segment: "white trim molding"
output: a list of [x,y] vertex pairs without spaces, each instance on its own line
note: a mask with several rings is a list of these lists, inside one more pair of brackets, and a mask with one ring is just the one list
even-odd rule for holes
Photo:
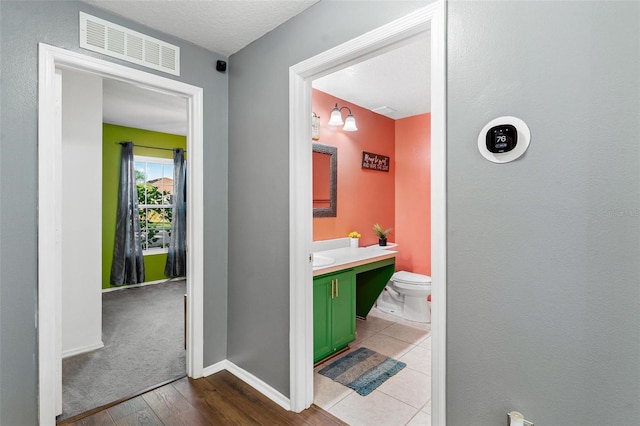
[[313,312],[311,255],[312,251],[311,173],[311,85],[312,80],[394,48],[420,34],[431,31],[431,91],[432,201],[432,310],[434,318],[432,322],[432,392],[433,398],[432,423],[438,425],[446,424],[446,233],[446,105],[445,0],[437,0],[433,4],[336,47],[290,67],[289,152],[290,156],[289,179],[290,203],[290,391],[291,411],[299,412],[310,406],[313,401]]
[[190,166],[187,174],[188,194],[187,241],[188,245],[187,272],[188,315],[187,320],[187,375],[196,378],[203,376],[203,285],[204,279],[203,230],[203,89],[198,87],[74,52],[40,43],[39,48],[38,175],[38,305],[37,309],[39,386],[39,421],[41,425],[54,425],[60,408],[56,401],[59,397],[61,378],[56,372],[60,349],[56,342],[59,334],[61,301],[60,292],[60,242],[61,236],[59,195],[56,188],[60,187],[61,144],[58,137],[60,116],[59,111],[60,85],[56,83],[56,70],[73,69],[116,80],[133,83],[140,87],[187,99],[188,109],[187,149],[190,155]]
[[90,352],[104,347],[104,343],[101,341],[92,345],[88,345],[83,347],[71,349],[72,350],[65,351],[61,354],[63,359],[69,357],[84,353]]
[[290,401],[288,398],[265,382],[247,371],[239,367],[233,363],[227,360],[225,369],[240,379],[254,388],[261,393],[286,410],[291,410]]
[[433,11],[431,22],[431,103],[432,107],[431,120],[431,249],[432,257],[431,261],[432,289],[431,305],[432,333],[432,364],[431,368],[432,398],[432,425],[446,425],[446,345],[447,247],[447,202],[446,175],[447,171],[446,136],[446,19],[445,0],[441,0]]
[[288,398],[265,382],[249,372],[239,367],[229,360],[225,359],[204,369],[204,377],[207,377],[221,371],[226,370],[264,395],[283,408],[290,411],[291,410],[290,401]]
[[225,359],[214,364],[206,367],[203,370],[203,377],[207,377],[216,373],[227,369],[228,361]]

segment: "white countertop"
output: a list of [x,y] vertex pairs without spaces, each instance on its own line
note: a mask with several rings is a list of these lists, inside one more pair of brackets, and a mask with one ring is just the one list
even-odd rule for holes
[[313,276],[316,276],[345,269],[357,266],[382,260],[396,257],[397,251],[384,249],[379,246],[369,246],[356,248],[346,247],[315,252],[314,255],[319,255],[329,257],[335,259],[335,262],[329,265],[313,267]]

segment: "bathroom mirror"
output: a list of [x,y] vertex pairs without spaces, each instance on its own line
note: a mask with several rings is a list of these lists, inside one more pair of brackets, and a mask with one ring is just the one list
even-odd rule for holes
[[337,147],[313,143],[313,159],[312,163],[313,173],[313,217],[337,217]]

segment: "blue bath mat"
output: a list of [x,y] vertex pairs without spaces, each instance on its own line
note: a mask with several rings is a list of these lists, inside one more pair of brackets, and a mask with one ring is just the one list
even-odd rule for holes
[[354,390],[360,395],[365,396],[369,394],[388,379],[397,373],[406,366],[406,364],[371,350],[365,347],[361,347],[355,351],[348,354],[333,362],[320,370],[319,373]]

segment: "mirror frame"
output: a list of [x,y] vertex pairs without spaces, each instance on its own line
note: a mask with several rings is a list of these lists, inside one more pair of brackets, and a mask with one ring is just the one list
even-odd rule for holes
[[312,143],[312,151],[315,152],[330,155],[330,204],[328,208],[313,208],[313,217],[337,217],[337,147],[316,143]]

